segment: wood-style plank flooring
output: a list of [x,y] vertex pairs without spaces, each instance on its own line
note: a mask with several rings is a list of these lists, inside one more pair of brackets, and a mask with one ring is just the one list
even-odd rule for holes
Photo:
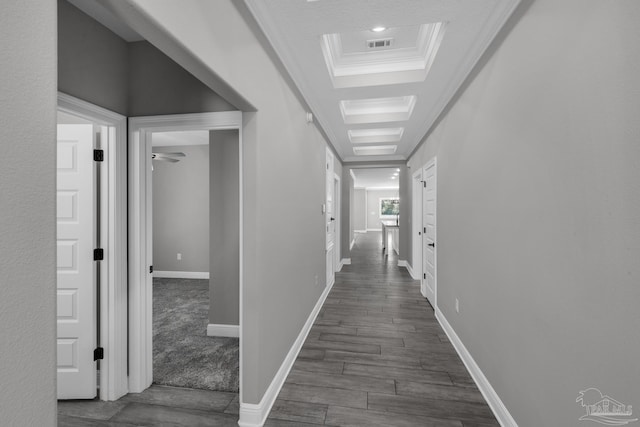
[[[265,426],[412,426],[486,427],[499,425],[439,325],[428,302],[420,295],[418,282],[412,280],[406,269],[397,267],[397,255],[382,255],[381,232],[358,234],[351,256],[352,264],[344,267],[336,276],[336,281],[272,409]],[[58,426],[63,427],[92,426],[130,427],[138,426],[237,426],[239,406],[237,394],[153,385],[142,394],[130,394],[116,402],[86,401],[60,401],[58,407]]]
[[187,427],[204,426],[237,426],[239,406],[237,393],[211,391],[155,385],[139,394],[129,394],[114,402],[105,402],[97,400],[87,401],[80,400],[58,401],[58,427],[76,427],[93,426],[108,427],[159,426],[183,426]]
[[356,233],[356,242],[351,254],[352,264],[345,266],[336,276],[336,281],[272,409],[266,426],[440,426],[463,427],[500,426],[437,321],[432,308],[419,292],[419,282],[413,280],[405,268],[397,267],[397,254],[382,254],[381,232]]

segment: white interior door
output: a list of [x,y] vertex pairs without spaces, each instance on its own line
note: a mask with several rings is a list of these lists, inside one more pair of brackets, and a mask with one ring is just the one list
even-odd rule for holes
[[429,301],[434,308],[436,307],[436,249],[435,245],[436,237],[436,166],[434,161],[423,169],[422,219],[423,229],[422,249],[423,269],[423,279],[421,283],[421,292]]
[[93,152],[96,134],[92,124],[57,125],[57,138],[57,395],[59,399],[90,399],[96,397],[96,364],[93,357],[96,346],[96,312],[95,283],[96,271],[93,257],[94,243],[95,212],[94,169]]
[[335,276],[335,252],[336,248],[335,241],[335,210],[334,163],[334,156],[327,148],[326,155],[326,206],[325,210],[326,226],[326,284],[329,285],[333,283]]

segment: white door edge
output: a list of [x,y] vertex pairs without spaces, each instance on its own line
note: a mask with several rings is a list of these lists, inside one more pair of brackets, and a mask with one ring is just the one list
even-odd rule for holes
[[[434,286],[433,299],[432,303],[434,310],[437,309],[437,239],[437,159],[438,158],[434,157],[426,163],[422,168],[422,176],[423,180],[426,180],[425,174],[428,169],[433,168],[434,174],[434,205],[435,203],[434,212],[434,235],[433,240],[435,245],[434,248],[434,263],[433,261],[434,269],[433,278],[434,282]],[[422,212],[422,216],[424,217],[424,212]],[[424,233],[423,238],[424,240]],[[424,252],[423,255],[424,258]]]
[[339,175],[334,172],[335,187],[336,191],[334,191],[335,219],[335,248],[334,252],[335,258],[335,264],[334,262],[335,269],[334,273],[341,270],[341,265],[340,267],[342,253],[341,244],[341,212],[342,208],[341,203],[341,179]]
[[[422,217],[422,168],[412,175],[412,215],[412,225],[411,229],[412,237],[412,255],[411,264],[413,272],[419,279],[422,285]],[[420,195],[419,203],[417,204],[416,193]]]

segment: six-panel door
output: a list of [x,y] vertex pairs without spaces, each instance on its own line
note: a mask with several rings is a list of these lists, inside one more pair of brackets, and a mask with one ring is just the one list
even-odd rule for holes
[[95,216],[94,166],[93,155],[95,132],[92,124],[58,125],[57,158],[57,370],[57,393],[59,399],[88,399],[96,397],[96,364],[93,359],[93,352],[96,346],[95,263],[93,259]]

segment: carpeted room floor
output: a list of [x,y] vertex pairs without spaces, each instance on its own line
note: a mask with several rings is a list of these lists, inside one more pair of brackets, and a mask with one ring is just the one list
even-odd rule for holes
[[210,337],[206,335],[208,320],[209,298],[209,280],[153,278],[153,382],[157,384],[217,391],[239,392],[239,342],[238,338]]

